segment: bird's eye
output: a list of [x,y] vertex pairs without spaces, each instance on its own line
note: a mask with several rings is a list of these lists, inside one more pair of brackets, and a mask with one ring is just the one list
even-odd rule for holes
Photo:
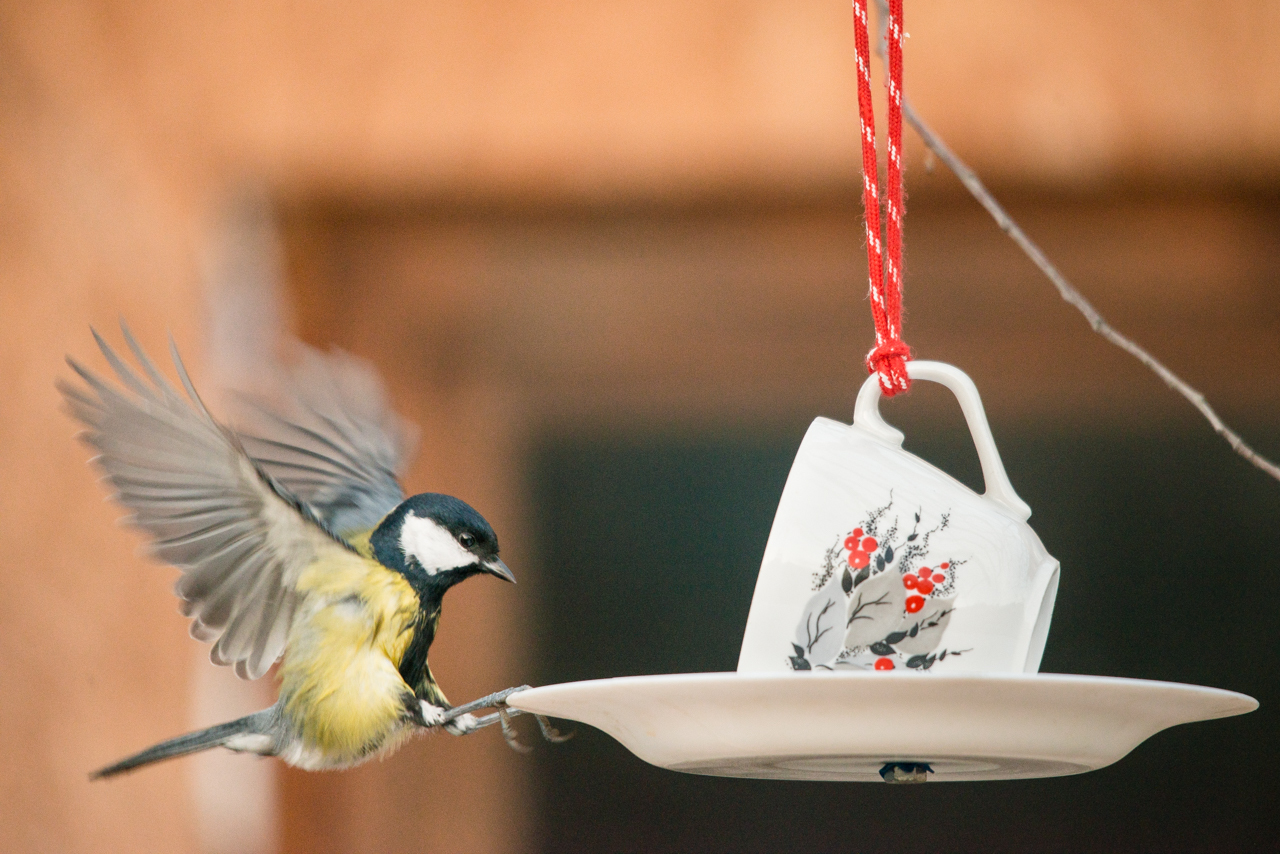
[[464,533],[458,537],[459,543],[465,548],[470,549],[475,545],[477,541],[475,536],[469,533]]

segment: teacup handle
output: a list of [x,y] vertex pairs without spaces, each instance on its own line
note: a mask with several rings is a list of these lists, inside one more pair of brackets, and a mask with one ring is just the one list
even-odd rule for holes
[[[909,378],[936,382],[948,388],[958,400],[976,446],[985,482],[985,497],[1001,505],[1021,521],[1026,521],[1031,516],[1031,509],[1015,492],[1008,478],[989,427],[977,388],[971,379],[958,368],[941,362],[912,360],[906,363]],[[855,403],[854,424],[889,444],[900,447],[904,439],[904,434],[884,421],[879,410],[881,391],[877,374],[872,374],[864,383]]]

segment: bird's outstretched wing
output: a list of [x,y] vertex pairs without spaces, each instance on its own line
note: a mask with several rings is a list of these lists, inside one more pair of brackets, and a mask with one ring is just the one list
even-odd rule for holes
[[245,448],[258,465],[303,502],[336,534],[347,538],[369,530],[405,499],[396,475],[407,465],[413,443],[413,430],[387,406],[385,394],[373,368],[356,358],[337,350],[324,354],[299,344],[299,357],[278,384],[284,410],[252,398],[244,398],[247,423],[235,429]]
[[82,437],[100,453],[96,459],[116,493],[114,497],[133,512],[130,521],[154,538],[149,550],[156,557],[183,570],[175,589],[185,615],[192,617],[191,634],[201,640],[215,642],[210,655],[216,664],[233,664],[241,678],[259,678],[281,654],[298,598],[294,587],[303,569],[327,553],[347,550],[298,499],[252,461],[233,433],[215,421],[202,404],[172,343],[172,356],[187,396],[183,397],[156,368],[126,328],[123,333],[146,378],[138,374],[94,331],[94,336],[121,385],[104,380],[69,358],[68,362],[88,387],[58,383],[72,414],[88,428]]

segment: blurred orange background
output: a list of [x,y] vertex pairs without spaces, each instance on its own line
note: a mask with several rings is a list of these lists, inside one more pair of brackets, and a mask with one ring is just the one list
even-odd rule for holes
[[[241,757],[202,757],[91,786],[87,771],[154,741],[270,702],[271,686],[245,686],[212,668],[176,613],[168,571],[139,558],[137,535],[119,528],[53,389],[67,352],[92,363],[89,324],[109,332],[122,316],[155,353],[171,330],[205,389],[248,380],[284,334],[349,348],[378,364],[400,409],[423,427],[422,453],[408,486],[463,495],[496,524],[512,567],[536,567],[524,460],[536,435],[601,427],[766,423],[851,403],[871,339],[860,228],[856,98],[849,3],[824,0],[226,2],[36,2],[0,4],[0,381],[0,578],[0,848],[17,852],[519,851],[539,849],[530,766],[495,739],[422,738],[391,760],[342,774],[305,775]],[[1268,1],[1111,3],[1059,0],[907,1],[906,92],[924,118],[968,161],[1100,309],[1233,416],[1275,423],[1280,391],[1280,4]],[[1127,357],[1101,343],[908,132],[906,338],[920,356],[958,363],[976,379],[994,419],[1195,420],[1188,407]],[[538,646],[521,592],[476,583],[453,593],[432,664],[454,700],[525,681]],[[921,394],[926,412],[947,401]]]

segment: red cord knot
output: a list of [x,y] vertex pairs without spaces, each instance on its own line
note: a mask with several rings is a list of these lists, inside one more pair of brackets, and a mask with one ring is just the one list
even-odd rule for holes
[[899,393],[907,392],[910,388],[911,381],[906,369],[906,363],[911,357],[910,347],[900,340],[892,340],[878,346],[868,353],[866,361],[869,372],[878,374],[882,393],[886,397],[891,397]]

